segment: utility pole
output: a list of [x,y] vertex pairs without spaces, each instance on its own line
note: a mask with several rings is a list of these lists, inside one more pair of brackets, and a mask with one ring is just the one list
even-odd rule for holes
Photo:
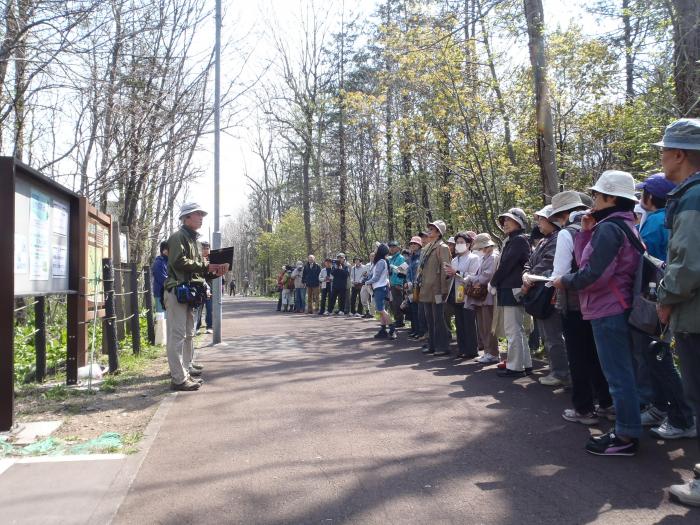
[[[219,217],[220,213],[219,193],[220,181],[220,114],[221,48],[221,0],[216,0],[215,15],[215,89],[214,112],[214,224],[214,231],[212,239],[212,249],[221,249],[221,237]],[[221,288],[221,276],[213,281],[212,299],[213,315],[213,344],[221,344],[222,297]]]

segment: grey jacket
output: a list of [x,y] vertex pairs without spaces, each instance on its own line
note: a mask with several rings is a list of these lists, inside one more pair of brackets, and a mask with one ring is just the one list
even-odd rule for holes
[[669,240],[667,265],[665,273],[658,290],[658,299],[661,304],[672,306],[670,325],[672,331],[676,333],[700,333],[700,227],[700,171],[669,192],[666,210],[666,227],[671,229],[671,235]]

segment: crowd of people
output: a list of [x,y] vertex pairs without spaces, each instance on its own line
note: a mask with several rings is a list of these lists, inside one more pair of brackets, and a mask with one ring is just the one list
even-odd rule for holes
[[[516,206],[497,216],[504,239],[493,239],[489,233],[460,232],[448,237],[445,221],[434,220],[403,247],[397,242],[377,243],[367,262],[356,256],[350,265],[342,252],[319,265],[311,254],[306,261],[283,267],[278,276],[278,311],[379,319],[378,339],[396,339],[400,329],[407,328],[407,337],[422,342],[423,354],[475,360],[484,365],[493,364],[499,378],[518,378],[533,374],[530,340],[533,332],[542,339],[549,371],[538,379],[542,385],[567,388],[571,393],[571,406],[561,414],[569,422],[595,426],[602,418],[616,422],[610,431],[590,438],[585,444],[585,451],[599,456],[634,456],[638,451],[643,427],[649,427],[651,435],[665,440],[697,438],[696,416],[700,407],[700,119],[682,119],[669,126],[658,146],[664,171],[637,183],[630,173],[612,170],[603,172],[588,192],[562,191],[531,218]],[[686,504],[700,506],[700,479],[669,488],[672,496]],[[498,335],[506,341],[505,356],[500,358]],[[700,478],[700,462],[693,469]]]

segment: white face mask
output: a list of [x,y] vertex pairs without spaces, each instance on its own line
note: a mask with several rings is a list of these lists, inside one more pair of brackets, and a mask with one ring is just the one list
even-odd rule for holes
[[462,254],[466,252],[467,250],[467,245],[465,244],[459,243],[455,245],[455,252],[459,254]]

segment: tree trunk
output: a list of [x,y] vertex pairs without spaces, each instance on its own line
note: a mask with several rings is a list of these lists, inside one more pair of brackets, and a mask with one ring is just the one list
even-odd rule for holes
[[630,0],[623,0],[622,5],[622,16],[624,31],[625,61],[626,83],[626,97],[627,101],[631,101],[634,97],[634,88],[633,84],[634,76],[634,58],[632,36],[632,28],[630,12]]
[[340,52],[339,63],[340,74],[339,77],[339,182],[339,190],[340,248],[344,253],[347,249],[347,220],[346,216],[347,198],[347,179],[345,121],[345,94],[344,73],[345,51],[345,31],[344,18],[341,18]]
[[544,203],[548,203],[553,195],[559,192],[559,180],[557,168],[556,153],[553,130],[553,121],[547,85],[544,30],[544,17],[542,0],[524,0],[524,6],[529,39],[529,50],[534,80],[537,135],[537,148],[540,165]]
[[[393,83],[391,77],[391,64],[387,55],[385,64],[385,68],[387,76],[387,87],[385,115],[385,124],[386,128],[385,132],[386,142],[386,170],[387,192],[386,196],[387,208],[387,233],[388,239],[394,239],[394,212],[392,171],[393,167],[392,148],[392,133],[393,119],[392,114],[393,92]],[[391,23],[391,0],[387,0],[386,7],[386,26],[388,30]]]
[[676,99],[681,117],[700,118],[700,68],[697,63],[700,59],[700,2],[696,0],[671,0],[672,8],[671,12],[674,40],[674,74]]

